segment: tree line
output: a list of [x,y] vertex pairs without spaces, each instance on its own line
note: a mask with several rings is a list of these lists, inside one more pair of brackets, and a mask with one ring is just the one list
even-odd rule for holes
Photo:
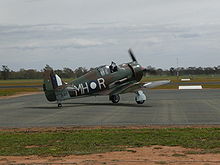
[[[219,66],[213,67],[188,67],[186,68],[182,67],[176,68],[172,67],[169,69],[164,69],[152,67],[150,66],[146,67],[147,71],[146,74],[151,75],[158,75],[163,76],[161,75],[173,76],[178,75],[183,76],[188,75],[186,76],[197,75],[210,75],[220,74],[220,64]],[[48,65],[46,65],[43,69],[39,71],[35,69],[20,69],[19,71],[15,71],[11,70],[8,66],[4,65],[3,64],[0,70],[0,79],[6,80],[9,79],[42,79],[43,77],[43,72],[48,69],[53,69]],[[87,69],[84,67],[79,67],[75,69],[72,69],[66,67],[62,69],[58,69],[54,70],[54,72],[63,78],[77,78],[94,69],[94,68]]]
[[213,75],[220,74],[220,64],[219,66],[211,67],[186,67],[188,68],[180,67],[176,68],[172,67],[170,69],[166,69],[164,70],[160,68],[158,69],[154,67],[148,66],[147,68],[148,74],[153,75],[163,75],[178,76],[182,76],[199,75]]
[[[46,70],[51,69],[53,68],[48,65],[46,65],[43,69],[39,71],[35,69],[23,69],[23,68],[18,71],[14,71],[8,68],[8,66],[2,65],[2,67],[0,71],[0,79],[6,80],[9,79],[42,79],[43,77],[43,72]],[[65,78],[77,78],[83,75],[93,68],[90,68],[89,70],[84,67],[79,67],[74,70],[73,70],[70,68],[64,67],[66,68],[54,70],[54,72],[60,76],[60,77]]]

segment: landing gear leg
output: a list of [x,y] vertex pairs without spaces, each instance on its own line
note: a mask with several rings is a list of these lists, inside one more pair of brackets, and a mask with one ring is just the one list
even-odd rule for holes
[[142,92],[144,91],[138,90],[140,91],[136,92],[137,96],[136,94],[135,100],[137,103],[138,104],[143,104],[145,102],[146,98],[146,95]]
[[109,100],[110,100],[114,103],[118,103],[120,101],[120,97],[117,93],[116,95],[113,95],[109,96]]

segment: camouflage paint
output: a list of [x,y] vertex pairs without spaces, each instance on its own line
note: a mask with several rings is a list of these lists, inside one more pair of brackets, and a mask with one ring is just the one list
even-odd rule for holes
[[131,84],[140,81],[143,75],[143,70],[141,66],[136,62],[130,62],[132,63],[127,63],[119,65],[116,72],[110,73],[109,66],[105,65],[99,67],[76,79],[72,82],[68,84],[62,83],[62,85],[58,87],[58,80],[56,83],[56,74],[51,70],[45,71],[44,78],[44,89],[46,97],[50,101],[60,101],[72,98],[76,98],[82,96],[97,95],[104,94],[111,95],[117,93]]

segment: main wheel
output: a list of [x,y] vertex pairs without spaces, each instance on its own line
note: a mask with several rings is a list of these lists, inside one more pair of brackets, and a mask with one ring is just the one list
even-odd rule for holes
[[111,95],[109,99],[114,103],[118,103],[120,101],[120,97],[117,93],[117,95]]
[[144,100],[140,101],[136,101],[138,105],[139,104],[142,104],[146,101]]
[[146,96],[143,91],[140,90],[136,92],[136,95],[135,100],[137,104],[143,104],[145,102],[146,98]]

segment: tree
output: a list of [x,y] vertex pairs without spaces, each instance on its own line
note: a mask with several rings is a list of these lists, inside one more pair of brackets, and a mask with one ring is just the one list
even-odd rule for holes
[[27,79],[31,79],[38,78],[37,71],[38,70],[31,69],[27,69],[29,70],[25,70],[24,78]]
[[2,64],[2,69],[1,74],[3,79],[6,80],[9,78],[10,70],[8,67],[9,66],[3,65]]
[[156,74],[161,76],[163,73],[163,69],[160,68],[156,70]]
[[65,78],[75,78],[75,75],[72,69],[68,68],[63,68],[63,72],[65,76]]
[[175,68],[171,67],[170,69],[170,73],[173,77],[175,74]]
[[151,66],[147,66],[146,68],[145,77],[147,73],[150,75],[156,75],[157,73],[156,69],[155,68]]
[[87,73],[88,71],[86,68],[80,67],[76,69],[75,70],[74,72],[77,78]]

